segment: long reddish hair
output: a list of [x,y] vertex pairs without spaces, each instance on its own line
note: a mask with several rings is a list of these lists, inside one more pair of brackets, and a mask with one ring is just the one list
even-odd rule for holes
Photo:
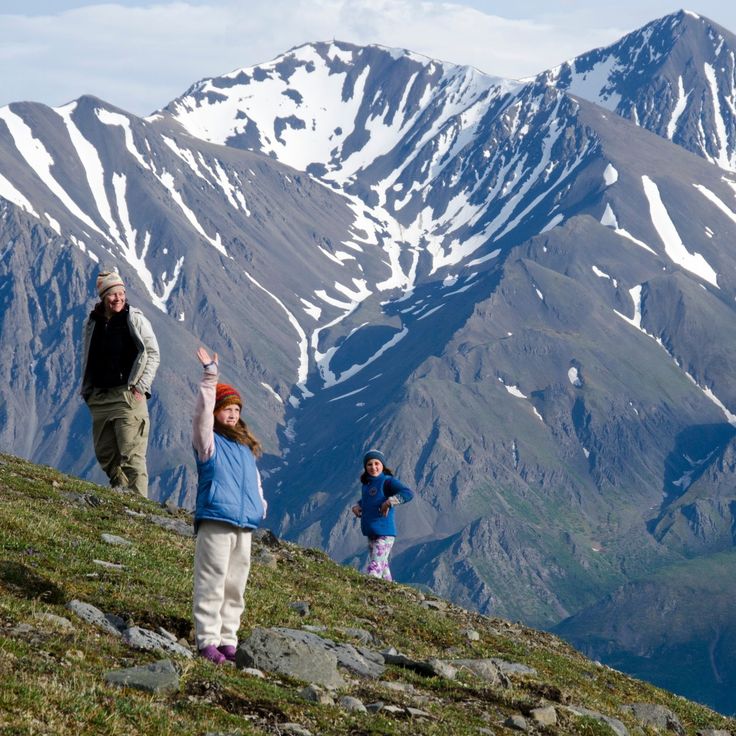
[[233,427],[226,426],[221,423],[215,417],[214,422],[214,431],[218,434],[232,441],[237,442],[246,446],[252,451],[255,457],[259,457],[262,453],[262,445],[249,428],[242,418],[238,420],[238,423]]

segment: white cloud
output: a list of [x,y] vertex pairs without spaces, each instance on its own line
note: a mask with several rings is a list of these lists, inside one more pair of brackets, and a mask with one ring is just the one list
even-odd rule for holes
[[[561,4],[553,14],[542,17],[540,3],[522,2],[510,12],[530,14],[530,18],[508,18],[508,3],[461,0],[452,3],[424,0],[221,0],[152,3],[138,0],[91,4],[81,0],[59,0],[37,3],[33,11],[25,9],[9,15],[16,5],[4,3],[0,21],[0,77],[4,80],[0,104],[27,99],[58,106],[83,94],[93,94],[132,113],[147,114],[163,106],[200,79],[266,61],[303,42],[338,39],[359,44],[375,43],[405,48],[437,59],[474,66],[489,74],[513,78],[534,74],[588,49],[615,41],[625,30],[606,25],[591,12],[594,1]],[[669,11],[662,2],[654,2],[661,10],[631,24],[630,28]],[[617,5],[619,22],[630,17]]]

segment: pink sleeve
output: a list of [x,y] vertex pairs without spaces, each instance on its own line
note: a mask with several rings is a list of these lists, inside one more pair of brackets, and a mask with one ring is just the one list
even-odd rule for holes
[[218,374],[216,364],[212,363],[204,368],[197,395],[193,423],[193,446],[201,463],[205,462],[213,456],[215,451],[214,436],[214,416],[215,394]]

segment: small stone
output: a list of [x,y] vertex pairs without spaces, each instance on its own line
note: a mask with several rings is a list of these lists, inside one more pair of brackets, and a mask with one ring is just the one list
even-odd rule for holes
[[115,546],[131,546],[134,544],[129,540],[124,538],[113,534],[101,533],[101,539],[106,543]]
[[252,677],[255,677],[261,679],[265,679],[265,674],[260,670],[255,668],[249,667],[244,667],[239,670],[240,672]]
[[309,730],[298,724],[292,723],[281,723],[277,725],[281,733],[291,736],[313,736]]
[[381,711],[386,705],[382,702],[378,701],[378,702],[371,703],[365,706],[368,713],[375,714]]
[[529,726],[526,720],[523,716],[518,714],[515,714],[510,716],[504,721],[504,725],[514,730],[526,732],[529,730]]
[[480,634],[476,630],[470,629],[466,629],[461,632],[465,638],[469,641],[480,641]]
[[78,600],[72,600],[67,605],[68,609],[87,622],[107,632],[116,636],[121,636],[121,631],[109,621],[105,614],[94,606]]
[[308,617],[310,614],[310,608],[308,603],[304,601],[297,601],[289,604],[289,608],[295,611],[302,617]]
[[536,724],[543,727],[556,725],[557,721],[557,714],[555,709],[552,705],[543,707],[532,709],[529,715]]
[[34,618],[64,629],[74,629],[73,624],[67,618],[46,612],[35,613]]
[[303,630],[313,633],[322,633],[327,631],[327,627],[323,625],[315,625],[305,624],[301,626]]
[[113,563],[108,561],[93,559],[93,563],[98,565],[106,569],[115,570],[124,570],[124,565],[117,563]]
[[148,651],[161,651],[189,658],[193,657],[192,651],[188,647],[183,647],[168,638],[157,633],[137,626],[133,626],[125,630],[122,635],[124,641],[133,648]]
[[427,712],[417,708],[407,706],[406,711],[411,717],[418,718],[432,718],[431,714]]
[[333,698],[321,688],[314,684],[310,684],[299,691],[299,695],[306,700],[323,705],[334,705],[335,702]]
[[357,698],[350,696],[343,696],[338,700],[338,705],[343,709],[350,712],[366,713],[367,710],[364,704]]
[[408,683],[389,681],[380,683],[382,687],[388,690],[405,693],[412,694],[416,693],[416,689],[412,684]]
[[257,563],[269,569],[275,570],[278,569],[278,561],[276,555],[266,549],[262,549],[259,555],[255,558]]
[[446,611],[447,607],[447,603],[443,601],[437,600],[425,600],[420,603],[421,607],[425,609],[438,611],[442,612]]

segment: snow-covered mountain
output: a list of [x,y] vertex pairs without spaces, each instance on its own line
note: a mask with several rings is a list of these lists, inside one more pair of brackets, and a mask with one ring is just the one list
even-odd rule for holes
[[733,37],[705,19],[682,11],[529,81],[511,82],[400,50],[335,42],[303,45],[268,63],[199,82],[156,114],[142,120],[89,96],[58,109],[25,102],[0,108],[0,335],[9,349],[0,354],[0,441],[4,449],[81,474],[95,475],[86,412],[76,394],[80,377],[76,347],[99,265],[117,264],[161,340],[163,360],[152,404],[151,470],[157,497],[191,504],[192,470],[189,430],[199,343],[220,353],[226,379],[246,389],[246,415],[265,442],[264,473],[273,529],[349,562],[359,561],[365,544],[351,514],[363,450],[380,445],[400,477],[417,490],[417,500],[402,509],[394,566],[399,579],[425,584],[466,605],[547,627],[584,610],[627,582],[695,557],[703,564],[734,544],[736,496],[726,477],[736,429],[736,391],[730,373],[735,347],[736,187],[729,136]]
[[609,47],[593,50],[540,75],[539,79],[575,95],[594,102],[679,145],[728,171],[736,171],[736,36],[709,20],[691,11],[683,10],[647,24]]

